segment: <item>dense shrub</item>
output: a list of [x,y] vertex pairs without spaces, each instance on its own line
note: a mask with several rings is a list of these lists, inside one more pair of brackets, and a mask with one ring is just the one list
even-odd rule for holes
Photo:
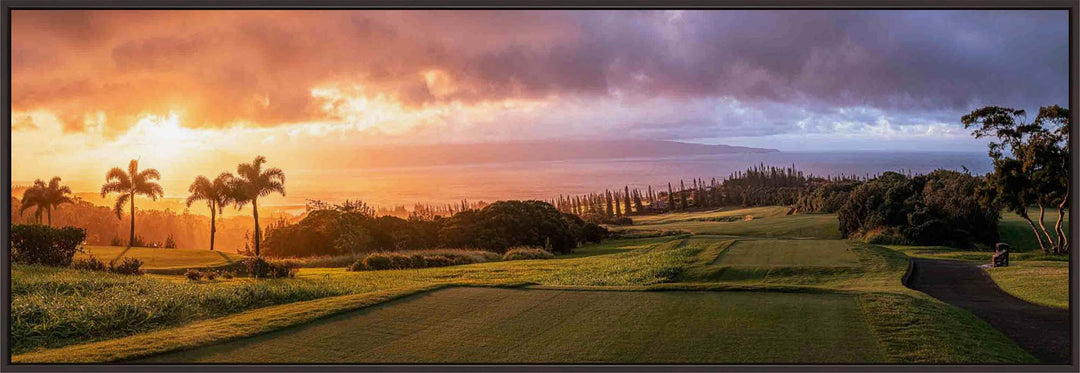
[[73,260],[70,266],[73,269],[91,271],[103,271],[107,270],[106,264],[92,256],[87,257],[89,258],[77,259]]
[[516,247],[508,250],[503,256],[503,260],[520,260],[543,259],[554,259],[554,254],[539,247]]
[[853,189],[845,203],[838,212],[841,234],[845,237],[854,237],[877,243],[903,243],[923,245],[943,245],[969,249],[977,244],[993,244],[997,239],[998,209],[994,206],[988,206],[978,196],[984,184],[983,179],[964,173],[945,170],[937,170],[929,174],[910,177],[892,172],[888,172]]
[[110,266],[109,271],[117,274],[130,275],[141,275],[142,273],[141,269],[140,269],[143,262],[139,259],[131,257],[126,257],[121,260],[119,264],[111,263]]
[[301,267],[302,263],[296,260],[282,260],[268,261],[262,258],[256,257],[251,257],[241,260],[241,269],[249,276],[257,278],[289,278],[294,277]]
[[10,259],[13,263],[28,264],[36,264],[65,267],[71,264],[73,256],[78,250],[80,244],[84,241],[86,234],[84,229],[72,227],[55,228],[42,225],[12,225],[10,239],[11,250]]
[[[335,209],[324,209],[312,211],[297,223],[274,225],[268,229],[263,242],[265,255],[272,257],[309,257],[318,256],[328,258],[319,266],[329,266],[326,261],[337,260],[336,267],[344,266],[357,261],[359,257],[374,252],[395,252],[440,247],[472,247],[501,253],[513,246],[531,245],[540,246],[550,243],[552,251],[559,253],[569,252],[582,243],[598,242],[607,236],[607,230],[595,223],[587,222],[574,215],[561,213],[553,205],[540,201],[499,201],[478,210],[466,210],[447,218],[436,217],[428,219],[417,218],[403,219],[391,216],[375,217],[365,213]],[[631,224],[630,218],[624,218],[618,224]]]
[[452,216],[439,232],[440,241],[446,246],[457,247],[474,247],[497,252],[505,252],[508,248],[518,246],[542,246],[549,245],[554,253],[568,253],[578,246],[581,237],[575,237],[570,225],[561,213],[553,205],[539,201],[498,201],[479,210],[465,211]]
[[202,279],[203,274],[200,270],[196,269],[187,269],[184,274],[185,277],[189,280],[193,281],[197,281]]

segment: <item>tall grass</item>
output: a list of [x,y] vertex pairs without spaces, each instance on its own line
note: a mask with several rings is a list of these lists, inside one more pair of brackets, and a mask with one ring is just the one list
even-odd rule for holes
[[211,283],[197,283],[144,276],[128,276],[99,272],[60,269],[50,267],[17,265],[12,267],[11,312],[12,353],[17,354],[41,347],[54,347],[74,343],[118,337],[160,327],[272,305],[346,294],[348,289],[307,281],[285,280],[239,280]]

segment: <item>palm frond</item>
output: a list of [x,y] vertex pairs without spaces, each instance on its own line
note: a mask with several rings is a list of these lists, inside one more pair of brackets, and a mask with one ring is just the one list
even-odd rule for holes
[[267,196],[275,192],[279,193],[283,196],[285,196],[285,190],[283,184],[275,181],[271,181],[265,185],[260,191],[259,196]]
[[135,189],[135,193],[147,196],[156,201],[158,198],[163,196],[163,189],[158,183],[154,182],[145,182],[140,185]]
[[126,193],[130,191],[130,184],[127,184],[119,182],[110,182],[103,185],[101,191],[101,197],[105,197],[108,193]]
[[160,180],[160,174],[158,170],[152,168],[141,171],[138,175],[139,178],[145,181],[148,180]]
[[133,178],[137,175],[139,174],[138,169],[138,161],[134,159],[129,162],[128,171],[128,175],[132,177]]
[[114,205],[113,210],[116,215],[118,219],[122,219],[122,215],[124,206],[129,200],[130,194],[122,194],[118,196],[118,197]]

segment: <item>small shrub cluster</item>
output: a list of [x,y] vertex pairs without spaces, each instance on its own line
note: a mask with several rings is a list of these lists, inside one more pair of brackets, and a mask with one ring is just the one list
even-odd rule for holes
[[73,260],[70,266],[73,269],[79,270],[94,271],[105,271],[108,269],[107,265],[103,262],[97,259],[92,256],[86,258]]
[[70,266],[72,269],[89,271],[106,271],[118,274],[127,275],[142,275],[141,269],[142,261],[136,258],[131,258],[125,257],[119,264],[111,263],[107,265],[103,262],[91,256],[89,258],[73,260]]
[[174,236],[170,233],[165,240],[162,245],[163,248],[176,248],[177,246]]
[[295,276],[301,266],[301,262],[296,260],[283,260],[269,261],[256,257],[254,258],[247,258],[242,261],[242,268],[249,276],[257,278],[290,278]]
[[552,259],[556,256],[550,252],[539,247],[530,247],[527,246],[523,247],[517,247],[509,249],[503,256],[503,260],[509,261],[510,260],[522,260],[545,259]]
[[12,225],[10,235],[11,254],[10,258],[13,263],[28,264],[39,264],[49,266],[65,267],[71,264],[73,256],[79,249],[79,245],[86,239],[86,232],[83,228],[69,227],[57,228],[41,225]]
[[[192,281],[196,281],[203,280],[212,281],[216,279],[219,275],[219,271],[207,270],[204,271],[196,269],[188,269],[184,274],[185,277]],[[225,278],[231,278],[231,273],[230,275]]]
[[142,275],[141,266],[144,263],[139,259],[130,257],[126,257],[121,260],[119,264],[114,263],[110,263],[109,271],[114,273],[128,275]]
[[405,269],[425,268],[478,263],[501,260],[500,255],[489,251],[471,250],[442,249],[440,250],[432,250],[374,253],[370,254],[356,261],[346,268],[351,271],[370,270]]

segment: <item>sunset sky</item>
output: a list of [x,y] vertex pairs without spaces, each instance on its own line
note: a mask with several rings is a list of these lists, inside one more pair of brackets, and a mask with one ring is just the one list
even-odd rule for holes
[[983,150],[986,143],[974,140],[959,124],[960,116],[978,106],[997,105],[1036,110],[1041,105],[1068,104],[1068,15],[1067,11],[189,11],[17,11],[12,13],[12,177],[16,183],[60,174],[75,189],[96,191],[109,167],[125,165],[133,157],[165,173],[167,195],[181,195],[196,174],[214,175],[263,153],[273,166],[289,169],[332,169],[334,156],[368,145],[556,139],[658,139],[777,148],[781,150]]

